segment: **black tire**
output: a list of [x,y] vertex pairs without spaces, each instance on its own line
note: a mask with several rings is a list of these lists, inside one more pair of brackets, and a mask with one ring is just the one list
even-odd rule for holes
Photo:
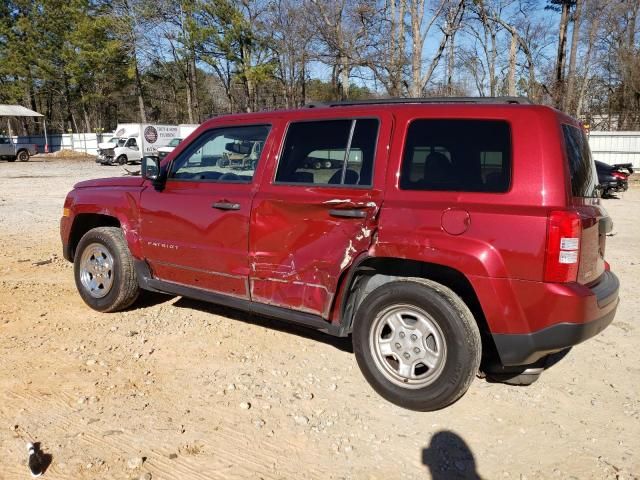
[[[113,312],[125,309],[135,302],[139,294],[139,286],[132,257],[121,229],[116,227],[99,227],[88,231],[81,239],[76,250],[74,258],[74,275],[77,288],[84,302],[93,309],[102,312]],[[113,260],[112,268],[108,270],[112,283],[110,289],[107,294],[100,298],[94,297],[83,283],[81,277],[83,253],[88,246],[97,244],[105,248],[111,256]]]
[[313,164],[313,168],[316,169],[321,169],[323,164],[322,163],[321,161],[315,161]]
[[26,150],[19,150],[21,151],[17,152],[17,160],[24,162],[29,161],[30,156],[28,151]]
[[125,155],[121,155],[116,159],[116,163],[119,165],[126,165],[128,160],[127,161],[127,157]]
[[[356,313],[352,338],[355,356],[362,373],[370,384],[382,397],[399,406],[416,411],[432,411],[444,408],[459,399],[468,389],[479,369],[481,357],[481,339],[477,324],[467,305],[450,289],[438,283],[429,280],[417,278],[406,278],[387,283],[373,290],[361,303]],[[446,352],[433,378],[428,385],[411,388],[392,382],[376,362],[370,341],[374,336],[374,331],[381,315],[396,305],[408,306],[426,314],[439,330],[444,347],[441,351]]]

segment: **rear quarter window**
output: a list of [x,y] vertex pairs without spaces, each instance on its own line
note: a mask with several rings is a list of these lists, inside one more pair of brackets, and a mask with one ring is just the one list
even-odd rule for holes
[[408,128],[400,179],[400,188],[406,190],[486,192],[499,193],[508,191],[511,179],[511,136],[509,123],[499,120],[446,120],[424,119],[413,121]]
[[562,128],[565,146],[566,155],[569,167],[572,195],[575,197],[596,197],[598,194],[597,186],[598,184],[595,163],[592,158],[586,135],[582,130],[574,126],[563,124]]

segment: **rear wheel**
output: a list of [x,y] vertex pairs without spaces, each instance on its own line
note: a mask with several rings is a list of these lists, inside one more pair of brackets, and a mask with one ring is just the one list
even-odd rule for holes
[[79,243],[74,256],[74,270],[76,285],[79,292],[85,303],[95,310],[103,312],[111,312],[125,309],[135,301],[139,293],[139,287],[131,255],[121,229],[114,227],[100,227],[91,230],[84,235]]
[[25,150],[22,150],[17,153],[17,159],[22,162],[25,162],[29,160],[30,156],[29,157],[29,152]]
[[444,286],[428,279],[399,279],[378,287],[363,300],[356,314],[353,333],[354,350],[358,364],[367,380],[379,394],[394,404],[417,411],[431,411],[443,408],[454,402],[466,392],[480,366],[481,348],[480,334],[476,323],[466,304],[452,291]]

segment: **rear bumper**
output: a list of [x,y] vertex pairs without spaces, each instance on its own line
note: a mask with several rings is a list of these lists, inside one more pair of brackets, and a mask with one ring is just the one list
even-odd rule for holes
[[591,289],[591,295],[583,297],[583,301],[594,304],[583,311],[589,313],[588,318],[559,318],[550,325],[539,330],[529,333],[494,333],[493,336],[502,364],[506,366],[527,365],[535,362],[544,356],[578,344],[596,335],[606,328],[612,321],[616,313],[618,302],[619,279],[611,272],[607,271],[599,283]]

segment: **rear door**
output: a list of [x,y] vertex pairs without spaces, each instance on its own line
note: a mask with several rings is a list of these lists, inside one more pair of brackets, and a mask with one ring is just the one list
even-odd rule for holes
[[309,120],[289,123],[273,177],[264,180],[254,199],[251,222],[250,249],[251,266],[250,273],[251,297],[253,301],[299,310],[328,318],[329,312],[341,273],[346,270],[357,256],[369,248],[377,223],[377,215],[382,203],[389,142],[392,126],[391,114],[381,114],[376,116]]
[[246,145],[268,142],[263,153],[268,152],[271,124],[259,122],[254,124],[225,124],[204,132],[177,155],[171,165],[165,189],[160,192],[151,187],[144,189],[141,198],[141,230],[143,254],[151,267],[155,278],[211,291],[248,299],[248,247],[251,204],[260,172],[260,156],[253,159],[240,168],[222,164],[221,160],[239,144]]

